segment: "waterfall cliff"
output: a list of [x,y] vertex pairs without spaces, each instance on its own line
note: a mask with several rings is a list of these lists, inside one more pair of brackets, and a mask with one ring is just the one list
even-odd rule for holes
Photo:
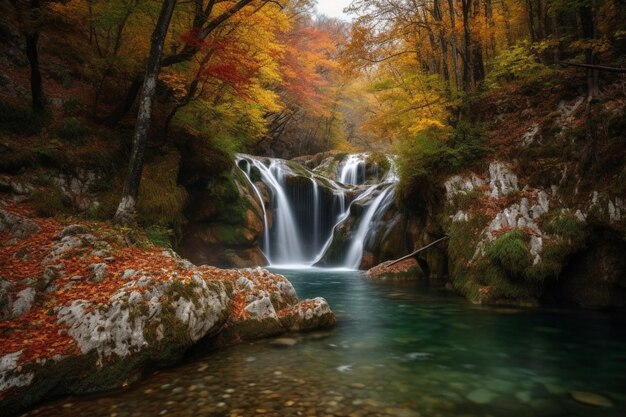
[[308,161],[307,167],[297,162],[239,154],[236,162],[247,178],[262,209],[264,229],[260,247],[271,266],[321,266],[354,269],[359,268],[367,242],[375,233],[378,224],[393,202],[397,177],[393,158],[387,156],[383,161],[385,166],[379,162],[374,162],[368,153],[337,155],[325,158],[315,165]]

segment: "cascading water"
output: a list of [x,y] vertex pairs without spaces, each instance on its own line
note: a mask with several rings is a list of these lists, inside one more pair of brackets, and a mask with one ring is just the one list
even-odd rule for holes
[[[310,171],[295,163],[278,159],[257,157],[242,154],[237,156],[237,163],[248,179],[263,209],[264,229],[262,249],[271,266],[311,266],[322,260],[333,243],[336,229],[348,221],[353,225],[350,237],[345,247],[343,258],[333,266],[357,270],[361,261],[363,250],[377,223],[387,210],[393,199],[397,177],[392,159],[391,167],[382,181],[372,181],[367,176],[366,161],[368,154],[350,154],[338,166],[335,172],[323,174],[315,170]],[[351,209],[354,204],[361,205],[360,218],[355,219]],[[374,165],[370,170],[373,174],[374,180],[378,179],[378,167]]]

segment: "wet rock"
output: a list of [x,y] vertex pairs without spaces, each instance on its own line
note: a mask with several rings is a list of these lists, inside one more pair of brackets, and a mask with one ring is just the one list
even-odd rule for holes
[[278,338],[270,342],[271,345],[281,347],[290,347],[294,346],[299,342],[295,339],[291,338]]
[[389,281],[406,280],[419,280],[424,278],[424,275],[418,264],[417,260],[413,258],[410,258],[396,263],[392,265],[393,261],[384,262],[370,269],[366,272],[365,277],[382,281],[391,280]]
[[610,399],[599,394],[589,392],[579,391],[571,391],[570,394],[571,398],[580,403],[583,404],[596,407],[612,407],[613,403]]
[[319,297],[311,300],[304,300],[292,307],[281,312],[280,316],[281,324],[287,329],[293,331],[333,327],[337,319],[324,298]]
[[481,388],[473,391],[469,393],[466,397],[468,400],[474,403],[483,405],[491,402],[498,396],[495,393],[486,389]]

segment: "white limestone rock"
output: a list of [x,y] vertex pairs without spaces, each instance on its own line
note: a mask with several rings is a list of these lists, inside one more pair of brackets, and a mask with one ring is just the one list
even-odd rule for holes
[[26,238],[40,231],[40,227],[33,221],[28,219],[17,216],[0,209],[0,232],[7,232],[12,239],[19,240]]
[[514,191],[519,190],[518,185],[518,177],[505,165],[498,161],[494,161],[489,166],[489,171],[490,179],[489,183],[490,189],[490,195],[492,198],[499,199]]
[[36,292],[34,288],[29,287],[24,289],[17,294],[16,298],[13,302],[12,307],[12,317],[15,318],[19,317],[31,310],[32,307],[35,301]]
[[34,373],[21,373],[18,369],[18,361],[23,351],[17,351],[0,357],[0,392],[3,392],[11,388],[27,386],[31,383],[34,377]]

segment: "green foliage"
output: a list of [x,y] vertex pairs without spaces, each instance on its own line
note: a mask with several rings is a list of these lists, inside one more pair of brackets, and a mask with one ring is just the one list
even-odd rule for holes
[[519,231],[515,230],[504,234],[494,241],[487,245],[486,252],[487,257],[495,264],[515,277],[522,277],[525,272],[532,264],[532,259],[526,241],[526,236]]
[[29,199],[29,203],[35,210],[39,216],[50,217],[65,212],[70,204],[67,198],[59,187],[52,186],[50,187],[39,189],[32,193]]
[[72,96],[63,102],[62,107],[63,113],[66,115],[72,114],[76,112],[80,107],[80,103],[76,97]]
[[160,247],[172,249],[172,238],[174,233],[172,229],[159,225],[151,225],[145,229],[146,236],[149,241],[153,244]]
[[169,150],[161,154],[148,156],[144,167],[137,206],[140,223],[148,225],[156,225],[167,226],[179,223],[182,216],[182,212],[188,198],[186,190],[177,183],[181,157],[179,153],[173,150]]
[[375,163],[377,165],[380,173],[386,173],[390,168],[390,163],[388,158],[386,154],[382,152],[371,152],[368,156],[365,162],[367,167],[371,166]]
[[46,140],[42,139],[37,141],[32,148],[32,152],[35,157],[37,162],[42,166],[47,167],[60,167],[63,165],[66,156],[63,149],[63,144],[58,139]]
[[477,162],[488,150],[484,143],[485,139],[478,128],[471,128],[466,125],[462,125],[451,134],[442,129],[431,129],[423,131],[401,142],[397,147],[398,161],[400,178],[399,195],[405,199],[413,197],[427,195],[445,178]]
[[60,83],[65,89],[69,89],[72,85],[73,81],[71,71],[66,68],[62,66],[56,65],[52,65],[49,69],[49,73],[52,79]]
[[45,124],[47,120],[47,115],[43,114],[35,114],[29,109],[23,107],[19,107],[6,104],[0,101],[0,129],[13,134],[30,136],[39,132]]
[[28,167],[34,163],[34,158],[32,152],[22,147],[16,147],[0,144],[0,171],[11,174],[15,174]]
[[583,223],[576,217],[570,214],[565,214],[561,212],[555,216],[548,222],[543,225],[544,231],[556,237],[569,240],[580,238],[583,233]]
[[70,117],[72,118],[65,119],[62,124],[58,131],[58,134],[61,138],[72,141],[82,141],[89,132],[88,126],[80,119],[74,117]]
[[[528,42],[522,42],[509,49],[502,51],[499,55],[494,58],[491,68],[485,80],[486,87],[493,88],[517,80],[545,75],[551,71],[548,67],[540,63]],[[541,49],[541,44],[535,46]]]

